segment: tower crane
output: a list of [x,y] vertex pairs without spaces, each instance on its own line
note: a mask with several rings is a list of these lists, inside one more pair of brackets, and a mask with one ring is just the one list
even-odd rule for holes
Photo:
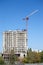
[[[24,18],[22,19],[26,21],[26,27],[27,39],[26,38],[27,44],[28,42],[28,23],[29,17],[38,12],[38,10],[34,10],[34,11]],[[27,50],[28,48],[28,44],[27,45]]]

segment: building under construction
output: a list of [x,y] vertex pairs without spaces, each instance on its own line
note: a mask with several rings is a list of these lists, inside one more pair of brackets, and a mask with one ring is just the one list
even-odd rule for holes
[[[3,52],[4,54],[9,54],[13,48],[15,54],[22,57],[25,55],[26,57],[27,51],[27,39],[26,30],[15,30],[13,31],[7,31],[3,32]],[[6,56],[7,56],[8,55],[6,55]]]

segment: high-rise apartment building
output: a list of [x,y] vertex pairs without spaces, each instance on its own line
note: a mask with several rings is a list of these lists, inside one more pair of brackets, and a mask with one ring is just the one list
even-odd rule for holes
[[22,56],[27,54],[27,35],[26,30],[15,30],[13,31],[7,31],[3,32],[3,53],[10,53],[13,48],[14,52],[14,53],[19,55]]

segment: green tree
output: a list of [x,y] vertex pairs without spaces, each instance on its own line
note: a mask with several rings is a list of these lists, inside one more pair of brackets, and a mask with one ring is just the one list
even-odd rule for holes
[[41,62],[43,62],[43,51],[40,52]]
[[36,52],[33,51],[32,54],[32,59],[33,63],[40,62],[40,54]]
[[27,62],[32,63],[40,62],[40,54],[34,51],[30,52],[29,51],[27,58],[29,61]]
[[32,51],[31,47],[30,50],[29,48],[27,52],[27,56],[28,57],[24,58],[24,62],[31,63],[41,62],[40,61],[40,53],[38,52]]
[[0,56],[0,64],[4,64],[4,60],[2,56]]

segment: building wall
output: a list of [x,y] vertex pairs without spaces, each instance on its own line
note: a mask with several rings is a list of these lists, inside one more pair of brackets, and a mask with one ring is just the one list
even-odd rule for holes
[[15,54],[19,54],[22,55],[20,54],[24,55],[25,54],[26,56],[27,50],[27,36],[26,31],[22,30],[23,31],[19,30],[15,30],[17,31],[7,31],[3,32],[3,52],[5,53],[9,53],[13,48],[15,53]]

